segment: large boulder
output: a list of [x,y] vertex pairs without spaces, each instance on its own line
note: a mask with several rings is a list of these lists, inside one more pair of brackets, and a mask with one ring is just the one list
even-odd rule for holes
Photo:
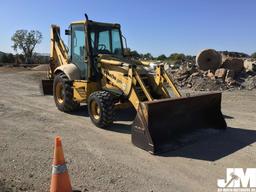
[[229,58],[225,60],[221,66],[221,67],[229,70],[232,70],[236,73],[234,74],[238,74],[243,70],[244,66],[244,61],[243,59],[235,58]]
[[214,71],[219,68],[222,62],[222,59],[220,53],[213,49],[205,49],[198,54],[196,58],[196,62],[200,69],[205,71],[209,70],[213,70]]
[[244,62],[244,68],[247,72],[250,71],[256,71],[256,59],[246,59]]
[[216,70],[215,73],[215,77],[218,78],[225,79],[226,74],[227,70],[224,68],[220,68]]
[[229,85],[235,84],[236,81],[234,80],[235,74],[236,73],[232,70],[227,70],[225,80],[225,82]]

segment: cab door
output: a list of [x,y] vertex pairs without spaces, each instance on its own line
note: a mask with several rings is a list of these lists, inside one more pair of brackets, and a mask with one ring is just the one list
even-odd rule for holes
[[76,65],[79,69],[80,71],[81,79],[83,79],[87,80],[88,78],[88,65],[87,60],[86,41],[86,37],[85,28],[84,24],[73,24],[71,27],[72,34],[71,35],[71,62]]

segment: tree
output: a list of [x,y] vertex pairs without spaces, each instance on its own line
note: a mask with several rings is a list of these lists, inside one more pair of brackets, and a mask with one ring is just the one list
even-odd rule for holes
[[170,55],[169,58],[169,59],[174,61],[185,60],[186,56],[183,54],[178,53],[174,53]]
[[159,56],[158,55],[157,60],[162,60],[162,61],[167,59],[167,57],[163,54]]
[[130,52],[131,57],[136,58],[140,58],[140,54],[135,50],[134,50]]
[[15,61],[14,55],[10,53],[7,55],[8,63],[14,63]]
[[9,53],[10,54],[4,53],[2,53],[0,57],[0,63],[15,63],[15,58],[13,54]]
[[1,57],[1,63],[8,63],[8,58],[7,54],[4,53]]
[[34,51],[36,45],[41,43],[42,39],[42,33],[38,31],[32,30],[31,31],[25,30],[17,30],[11,39],[13,42],[14,43],[12,47],[16,52],[19,48],[21,50],[25,57],[25,61],[26,63],[30,63],[33,55],[33,51]]
[[147,53],[141,56],[145,59],[146,59],[150,60],[154,58],[153,57],[150,53]]
[[252,58],[256,58],[256,52],[251,55]]
[[24,55],[20,54],[16,54],[15,59],[16,60],[15,63],[18,64],[24,63],[25,61]]

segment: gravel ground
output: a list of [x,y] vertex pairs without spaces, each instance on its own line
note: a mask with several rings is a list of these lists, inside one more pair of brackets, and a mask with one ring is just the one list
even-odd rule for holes
[[222,107],[229,127],[227,131],[203,138],[178,150],[163,154],[159,156],[154,156],[132,145],[130,135],[130,125],[136,113],[128,110],[120,111],[114,126],[111,130],[97,129],[91,122],[88,116],[86,106],[81,107],[81,111],[71,114],[63,113],[57,110],[51,96],[41,96],[38,86],[40,76],[44,76],[44,72],[33,71],[25,69],[7,68],[1,67],[0,73],[0,191],[48,191],[50,182],[54,137],[58,135],[62,136],[65,156],[73,188],[82,191],[140,191],[144,192],[157,191],[217,191],[217,179],[226,178],[226,168],[233,167],[255,167],[256,163],[255,155],[256,147],[256,99],[256,91],[244,91],[224,92]]

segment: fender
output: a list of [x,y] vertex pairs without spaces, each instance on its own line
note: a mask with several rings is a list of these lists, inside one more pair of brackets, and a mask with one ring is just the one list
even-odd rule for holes
[[70,80],[81,80],[80,70],[79,69],[75,64],[71,63],[70,64],[62,65],[58,67],[54,70],[54,73],[55,75],[61,72],[65,73],[69,79]]

